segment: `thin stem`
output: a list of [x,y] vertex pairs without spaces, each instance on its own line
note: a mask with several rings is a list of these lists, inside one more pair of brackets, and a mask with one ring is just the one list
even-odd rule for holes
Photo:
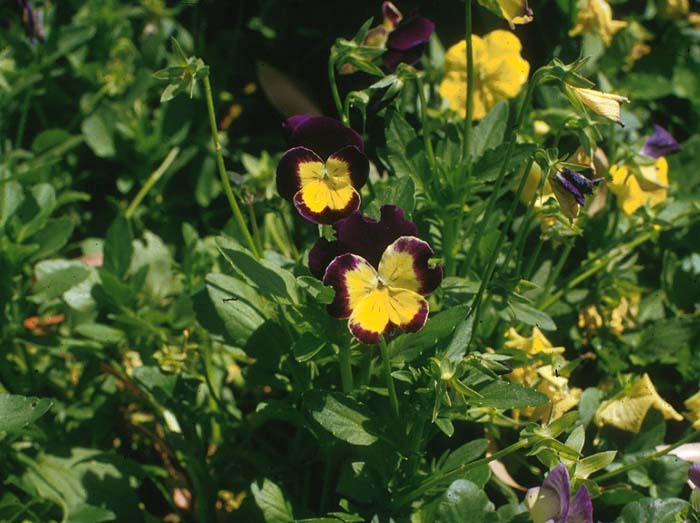
[[593,478],[592,479],[598,483],[604,481],[640,466],[646,464],[667,454],[684,444],[696,438],[700,437],[700,430],[697,430],[669,446],[637,461],[633,462],[601,475]]
[[557,279],[566,261],[567,260],[574,245],[576,237],[572,235],[568,240],[560,256],[556,266],[551,271],[547,278],[540,297],[543,299],[548,296],[552,285]]
[[237,201],[232,189],[225,167],[222,153],[222,149],[218,135],[218,129],[214,107],[212,91],[209,75],[205,75],[203,80],[205,91],[205,95],[209,117],[211,132],[216,154],[217,164],[222,184],[228,201],[236,221],[245,238],[247,244],[252,253],[258,258],[261,256],[257,248],[244,219]]
[[345,394],[350,394],[354,388],[354,383],[351,364],[351,359],[350,348],[347,344],[343,343],[339,346],[339,362],[341,378],[342,389]]
[[[489,197],[482,221],[484,226],[477,228],[475,236],[465,261],[465,272],[468,272],[478,249],[479,244],[487,227],[489,219],[494,207],[507,171],[507,166],[512,154],[518,132],[521,126],[526,110],[529,105],[534,89],[538,82],[539,77],[538,70],[533,76],[529,83],[525,96],[521,105],[514,125],[511,131],[508,144],[495,185]],[[478,221],[475,220],[470,228],[469,234]]]
[[651,238],[655,233],[655,231],[648,231],[648,232],[625,244],[618,247],[603,257],[595,260],[588,269],[583,271],[568,282],[558,291],[551,294],[549,298],[541,305],[540,309],[545,310],[550,306],[557,301],[567,292],[583,281],[592,276],[605,267],[612,259],[625,253]]
[[473,83],[474,69],[473,57],[472,34],[472,4],[471,0],[465,0],[465,26],[466,58],[467,74],[466,97],[466,109],[464,125],[464,145],[463,156],[467,169],[467,179],[471,173],[471,144],[472,132],[474,81]]
[[255,214],[252,198],[247,201],[248,212],[249,218],[251,225],[253,237],[257,248],[261,254],[264,250]]
[[379,345],[383,362],[383,368],[387,385],[391,407],[393,415],[397,418],[399,417],[399,407],[398,400],[394,384],[393,378],[391,375],[391,367],[390,358],[386,341],[383,335],[381,336]]
[[336,80],[334,53],[332,49],[328,62],[328,74],[329,82],[334,103],[339,116],[345,125],[348,125],[348,120],[346,116],[340,96]]
[[130,219],[146,195],[165,173],[175,160],[180,151],[179,147],[173,147],[158,168],[151,174],[125,211],[125,218]]
[[420,114],[421,118],[422,134],[424,146],[430,167],[432,176],[434,176],[436,171],[436,160],[428,129],[427,110],[427,103],[424,90],[424,84],[421,77],[417,76],[416,79],[417,86],[421,107]]
[[523,439],[511,445],[484,458],[468,463],[464,464],[441,475],[435,475],[422,482],[419,486],[407,493],[398,497],[394,503],[394,508],[399,508],[419,498],[424,494],[435,488],[464,476],[466,472],[484,465],[513,453],[529,444],[528,439]]

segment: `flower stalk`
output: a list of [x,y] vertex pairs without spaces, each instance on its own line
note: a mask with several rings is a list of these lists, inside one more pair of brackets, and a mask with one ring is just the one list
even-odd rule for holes
[[236,198],[233,192],[224,163],[221,146],[218,135],[218,129],[214,107],[212,91],[209,75],[207,73],[203,78],[204,88],[212,137],[215,149],[218,170],[225,194],[236,221],[243,234],[249,249],[258,259],[261,255],[257,248],[243,216]]
[[399,416],[399,405],[396,391],[392,375],[391,374],[391,366],[387,343],[385,337],[381,335],[379,344],[383,363],[383,371],[385,376],[392,413],[397,419]]

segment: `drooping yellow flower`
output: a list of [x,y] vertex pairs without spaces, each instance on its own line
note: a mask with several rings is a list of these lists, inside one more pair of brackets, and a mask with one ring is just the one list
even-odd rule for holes
[[[529,63],[519,55],[522,47],[518,38],[510,32],[502,30],[496,30],[483,37],[472,35],[472,43],[474,58],[474,71],[473,120],[482,119],[497,102],[515,97],[527,80],[530,68]],[[463,40],[449,48],[446,54],[445,64],[446,74],[440,86],[440,95],[448,101],[450,107],[464,117],[466,113],[467,85],[466,60],[466,41]]]
[[576,97],[587,107],[595,113],[622,125],[620,114],[621,110],[621,104],[629,102],[629,99],[623,96],[603,92],[591,89],[572,87],[573,91]]
[[495,14],[505,19],[513,30],[515,24],[525,24],[533,21],[533,11],[529,8],[527,0],[478,0],[479,4],[486,8]]
[[609,46],[615,33],[627,26],[627,22],[613,19],[611,6],[604,0],[580,0],[578,4],[578,11],[575,25],[569,32],[569,36],[576,36],[581,34],[594,32],[599,34],[605,46]]
[[538,327],[533,327],[532,333],[530,337],[524,337],[517,333],[515,329],[510,327],[504,336],[508,339],[504,345],[508,348],[521,350],[530,356],[535,356],[539,354],[550,355],[562,354],[566,349],[562,346],[553,346],[549,340],[544,335]]
[[537,389],[548,397],[550,401],[542,406],[535,407],[531,415],[531,418],[545,420],[554,420],[560,417],[567,412],[577,406],[582,394],[582,389],[574,387],[569,387],[568,378],[556,374],[551,364],[538,368],[537,373],[541,379]]
[[602,402],[595,414],[594,421],[597,426],[611,425],[622,430],[638,433],[641,428],[644,419],[649,409],[654,408],[661,412],[665,419],[673,419],[679,421],[684,419],[676,410],[659,395],[649,376],[645,373],[642,377],[609,400]]
[[695,429],[700,429],[700,392],[698,392],[686,400],[685,400],[684,404],[688,411],[684,414],[688,420],[692,422],[692,427]]
[[640,177],[634,176],[625,164],[612,166],[609,171],[612,179],[609,185],[610,189],[616,196],[618,205],[626,215],[632,215],[638,208],[648,205],[653,207],[661,203],[666,199],[668,192],[668,164],[664,156],[657,158],[654,164],[639,166]]

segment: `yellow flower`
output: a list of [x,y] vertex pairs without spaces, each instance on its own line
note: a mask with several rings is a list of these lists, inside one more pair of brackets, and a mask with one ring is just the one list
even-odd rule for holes
[[645,417],[650,408],[658,409],[665,419],[673,419],[679,421],[683,418],[672,406],[660,397],[647,373],[632,385],[627,387],[609,400],[602,402],[595,414],[594,419],[597,426],[611,425],[622,430],[638,433]]
[[[529,205],[533,197],[537,191],[542,177],[542,171],[540,166],[536,162],[531,165],[530,171],[527,174],[527,179],[521,195],[521,200],[525,205]],[[544,184],[541,192],[536,199],[534,205],[535,209],[541,209],[548,200],[555,198],[548,180]]]
[[534,408],[530,417],[537,419],[554,421],[573,408],[577,406],[582,394],[582,389],[574,387],[569,389],[568,382],[568,378],[556,374],[550,364],[539,368],[537,372],[541,380],[537,390],[545,394],[550,400],[547,404]]
[[587,333],[594,334],[603,326],[603,320],[596,307],[594,304],[590,304],[580,311],[578,317],[578,327]]
[[625,164],[611,166],[610,173],[612,180],[609,185],[611,191],[616,195],[618,206],[622,208],[623,212],[628,215],[632,214],[638,209],[646,205],[653,207],[661,203],[666,199],[668,192],[668,164],[665,157],[659,157],[654,164],[639,166],[641,176],[637,177],[630,173],[629,169]]
[[610,312],[608,323],[608,328],[615,334],[622,334],[626,328],[634,327],[636,323],[635,320],[639,310],[640,294],[637,293],[629,297],[623,296],[618,303]]
[[617,20],[613,20],[611,6],[604,0],[580,0],[578,6],[578,12],[575,25],[569,32],[569,36],[576,36],[585,33],[595,32],[599,34],[605,46],[609,46],[615,33],[627,26],[627,22]]
[[597,114],[615,122],[621,124],[620,110],[621,104],[630,101],[625,97],[590,89],[573,87],[574,94],[583,104]]
[[512,327],[506,332],[505,336],[508,340],[504,345],[508,348],[521,350],[530,356],[535,356],[540,354],[547,355],[553,355],[562,354],[566,349],[562,346],[554,347],[548,339],[546,338],[538,327],[533,327],[532,333],[530,337],[524,337],[518,334],[516,330]]
[[688,14],[688,20],[690,24],[697,28],[700,27],[700,13],[692,12]]
[[692,427],[695,429],[700,429],[700,392],[698,392],[686,400],[685,400],[684,404],[687,409],[690,409],[685,414],[686,418],[692,422]]
[[542,120],[535,120],[533,123],[533,127],[535,134],[540,135],[538,136],[543,136],[547,134],[551,131],[551,126],[546,122]]
[[[483,118],[496,103],[516,96],[527,79],[530,67],[520,54],[521,44],[517,37],[508,31],[496,30],[483,37],[472,35],[472,44],[474,56],[474,76],[473,119],[477,120]],[[447,99],[450,107],[464,117],[466,113],[467,78],[466,71],[466,40],[453,45],[447,52],[445,64],[446,74],[440,86],[440,95]]]
[[681,18],[686,16],[689,12],[689,4],[688,0],[664,0],[663,4],[663,13],[665,17],[672,18]]
[[509,24],[512,30],[515,24],[525,24],[533,21],[533,14],[526,0],[478,0],[479,4],[488,9],[495,14],[505,19]]

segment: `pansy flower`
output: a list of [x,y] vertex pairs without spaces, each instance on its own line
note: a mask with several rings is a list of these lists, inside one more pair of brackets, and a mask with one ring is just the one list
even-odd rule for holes
[[508,23],[511,29],[514,29],[515,24],[527,24],[533,20],[533,11],[529,8],[527,0],[478,0],[479,4],[485,7],[495,14],[505,19]]
[[578,6],[578,11],[575,25],[569,32],[569,36],[576,36],[581,34],[594,32],[598,34],[606,47],[610,46],[613,36],[619,31],[627,26],[627,22],[624,21],[614,20],[611,6],[604,0],[580,0]]
[[571,499],[570,477],[566,465],[560,464],[549,472],[541,487],[529,488],[525,498],[525,504],[529,511],[534,523],[593,523],[593,509],[590,495],[585,485],[580,487],[575,496]]
[[585,206],[585,195],[591,195],[595,186],[601,182],[603,178],[590,179],[579,173],[568,168],[564,168],[555,173],[550,184],[552,190],[560,205],[562,212],[571,221],[578,216],[580,207]]
[[[472,34],[472,43],[474,59],[474,73],[473,120],[483,119],[490,109],[500,101],[515,97],[527,80],[530,68],[529,64],[520,54],[522,47],[518,37],[505,30],[495,30],[482,37]],[[467,89],[466,40],[462,40],[448,49],[445,56],[445,76],[440,86],[440,95],[448,101],[450,108],[458,112],[463,118],[466,114]]]
[[387,247],[401,236],[416,236],[418,232],[417,227],[414,223],[406,219],[402,209],[393,205],[383,205],[380,210],[380,217],[378,221],[363,215],[357,211],[334,224],[337,240],[330,241],[324,238],[319,238],[309,253],[309,267],[312,274],[319,279],[323,279],[327,267],[336,256],[348,253],[352,253],[362,257],[374,267],[378,267],[382,255]]
[[[418,14],[414,14],[403,20],[398,18],[394,29],[389,33],[386,42],[386,51],[382,57],[384,69],[389,73],[393,73],[400,63],[404,63],[415,66],[420,60],[424,50],[435,28],[434,23],[429,19]],[[390,4],[394,12],[400,14],[396,8],[389,2],[384,2],[384,6]],[[387,11],[385,7],[385,24],[387,19]],[[392,13],[391,8],[388,12]]]
[[682,149],[678,142],[675,139],[666,129],[658,125],[654,125],[654,132],[646,141],[641,151],[645,155],[655,159],[678,152]]
[[366,182],[369,170],[369,162],[365,155],[362,139],[356,132],[334,119],[327,117],[295,116],[288,119],[284,125],[291,147],[281,158],[277,168],[276,180],[279,194],[292,202],[300,214],[309,221],[320,224],[331,224],[358,209],[360,204],[360,195],[359,190]]
[[610,189],[616,197],[618,205],[626,215],[631,215],[641,207],[647,205],[653,207],[662,203],[668,195],[668,163],[665,157],[661,156],[652,164],[638,166],[639,176],[635,176],[626,164],[613,165],[610,169],[611,180],[609,184]]
[[441,282],[443,273],[441,266],[429,267],[429,260],[433,255],[433,251],[427,243],[414,236],[401,236],[385,249],[376,268],[364,257],[349,253],[336,256],[326,270],[323,280],[324,284],[332,286],[336,292],[334,301],[328,306],[328,313],[339,319],[348,319],[348,326],[352,335],[361,342],[367,344],[378,344],[381,336],[397,328],[410,332],[417,332],[423,327],[427,319],[429,308],[426,298]]

